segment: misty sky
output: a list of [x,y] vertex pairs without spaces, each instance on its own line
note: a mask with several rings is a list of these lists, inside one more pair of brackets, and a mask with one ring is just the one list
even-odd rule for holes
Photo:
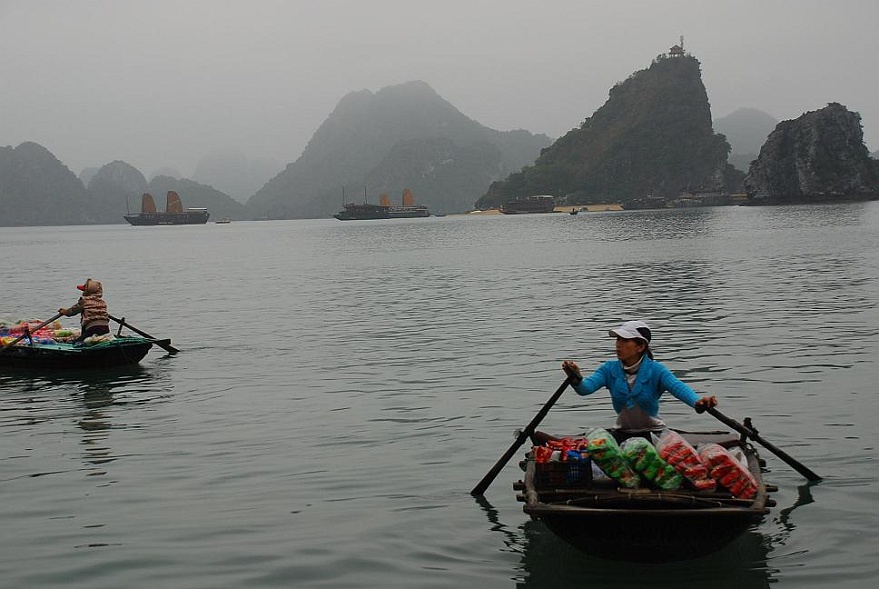
[[746,106],[760,109],[783,121],[835,101],[861,114],[867,148],[879,150],[879,82],[875,61],[879,56],[879,3],[875,0],[604,1],[572,0],[319,0],[142,0],[0,0],[0,146],[35,141],[50,150],[75,173],[121,158],[150,177],[155,170],[170,166],[189,176],[200,158],[213,151],[236,149],[251,158],[271,158],[283,164],[297,160],[312,135],[346,93],[422,79],[467,116],[494,130],[522,129],[556,138],[578,125],[606,101],[609,89],[684,37],[685,48],[700,60],[714,119]]

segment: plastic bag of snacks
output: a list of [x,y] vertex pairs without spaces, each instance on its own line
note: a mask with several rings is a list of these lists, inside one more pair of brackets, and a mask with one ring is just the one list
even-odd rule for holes
[[633,469],[659,489],[666,490],[674,490],[680,488],[684,478],[672,466],[662,459],[653,444],[644,437],[633,437],[625,440],[621,443],[620,447],[629,464]]
[[711,477],[728,490],[734,497],[748,499],[755,498],[757,491],[757,484],[752,474],[726,449],[715,443],[707,443],[699,446],[698,451],[700,457],[707,466]]
[[694,447],[678,433],[670,430],[665,430],[659,437],[654,439],[654,443],[660,457],[675,468],[694,489],[701,491],[714,491],[716,487],[716,482],[710,475],[707,467],[702,461]]
[[613,436],[606,430],[602,428],[595,428],[586,433],[587,442],[587,449],[593,460],[605,474],[627,488],[637,488],[640,484],[640,477],[628,464],[622,453],[622,451]]

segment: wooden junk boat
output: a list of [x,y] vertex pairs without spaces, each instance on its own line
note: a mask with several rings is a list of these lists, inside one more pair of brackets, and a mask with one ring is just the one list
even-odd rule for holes
[[[673,491],[663,491],[650,488],[625,489],[611,479],[593,477],[591,463],[559,462],[537,463],[532,449],[521,464],[525,477],[513,485],[523,509],[532,519],[541,521],[560,538],[587,554],[609,559],[651,562],[675,561],[701,557],[721,549],[761,519],[776,502],[766,495],[776,487],[764,484],[761,471],[762,461],[753,447],[742,437],[726,432],[695,433],[677,432],[692,445],[714,442],[728,449],[740,449],[747,461],[747,467],[757,485],[756,495],[750,499],[738,499],[721,487],[711,492],[683,488]],[[537,445],[553,437],[536,431],[531,440]]]
[[[337,220],[363,220],[386,219],[417,218],[429,217],[431,213],[426,205],[416,204],[411,190],[407,188],[403,191],[401,205],[397,206],[392,204],[387,194],[380,194],[380,205],[371,204],[367,202],[361,203],[347,203],[343,205],[343,210],[333,215]],[[364,190],[364,201],[366,195]]]
[[141,198],[142,202],[141,213],[124,215],[125,220],[134,226],[176,225],[187,224],[206,224],[210,216],[206,208],[183,208],[182,200],[176,191],[168,191],[166,197],[166,211],[157,211],[153,197],[148,193],[144,193]]

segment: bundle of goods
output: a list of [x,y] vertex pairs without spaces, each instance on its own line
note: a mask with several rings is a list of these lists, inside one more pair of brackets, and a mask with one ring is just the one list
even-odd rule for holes
[[5,346],[21,336],[26,335],[19,343],[23,345],[29,344],[32,341],[36,343],[53,343],[55,340],[55,332],[61,328],[61,324],[56,321],[42,327],[34,332],[34,328],[39,327],[42,322],[37,320],[24,320],[9,324],[3,323],[0,327],[0,336]]
[[709,443],[699,446],[698,452],[701,459],[707,466],[711,476],[731,493],[735,498],[753,499],[757,493],[757,485],[753,476],[741,462],[734,457],[730,451],[715,443]]
[[709,491],[713,492],[716,488],[716,482],[710,475],[708,469],[693,446],[678,433],[670,430],[665,430],[654,442],[660,457],[675,468],[694,489],[701,491]]
[[640,477],[628,464],[617,442],[609,432],[602,428],[595,428],[586,433],[587,445],[587,450],[594,461],[605,474],[623,486],[629,488],[637,488],[640,484]]
[[545,446],[534,446],[532,449],[536,466],[537,485],[560,485],[583,484],[591,481],[592,469],[590,456],[586,450],[587,442],[584,438],[567,437],[554,440],[548,440]]
[[652,484],[660,489],[668,491],[679,489],[684,479],[673,467],[661,458],[656,448],[644,437],[633,437],[624,440],[620,446],[623,455],[636,472],[642,476]]

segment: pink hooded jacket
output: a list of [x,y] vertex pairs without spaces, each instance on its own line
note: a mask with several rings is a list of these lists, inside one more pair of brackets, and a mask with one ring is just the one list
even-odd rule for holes
[[103,293],[102,284],[98,281],[88,278],[83,285],[76,286],[83,294],[75,305],[65,310],[61,311],[65,316],[72,316],[81,313],[81,326],[83,330],[96,325],[109,325],[109,316],[106,302],[102,298]]

